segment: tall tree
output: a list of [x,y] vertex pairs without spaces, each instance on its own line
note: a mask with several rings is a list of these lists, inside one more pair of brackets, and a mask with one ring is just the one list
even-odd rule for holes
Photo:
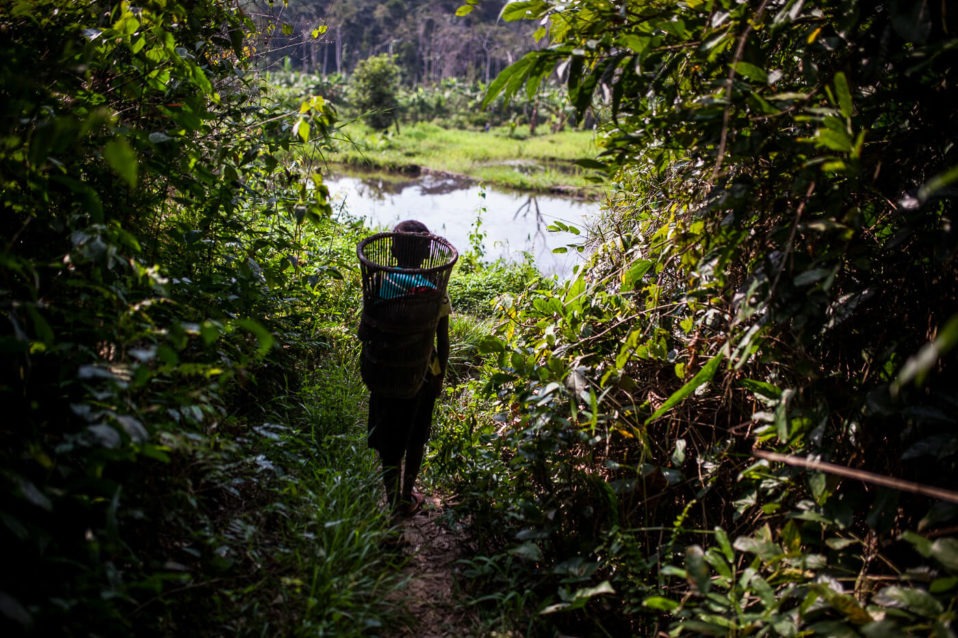
[[458,2],[454,0],[430,3],[395,0],[376,2],[369,0],[312,0],[284,5],[269,3],[258,10],[269,22],[282,25],[274,30],[267,46],[269,64],[288,56],[294,68],[313,73],[351,73],[362,59],[381,54],[393,54],[403,73],[403,80],[407,85],[434,84],[446,78],[487,81],[530,47],[521,25],[504,23],[497,19],[502,3],[492,2],[477,6],[466,15],[457,15]]

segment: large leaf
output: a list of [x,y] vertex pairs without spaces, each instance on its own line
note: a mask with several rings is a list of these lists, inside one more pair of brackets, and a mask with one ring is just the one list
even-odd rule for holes
[[482,108],[486,108],[500,95],[507,101],[514,95],[527,79],[529,72],[535,61],[535,53],[529,53],[499,73],[489,86],[481,104]]
[[725,356],[722,351],[714,356],[685,384],[668,398],[645,422],[646,425],[657,419],[683,401],[695,392],[699,387],[712,380]]
[[921,616],[933,618],[943,611],[941,603],[925,590],[914,588],[892,585],[881,590],[875,597],[875,602],[885,606],[907,609]]
[[931,544],[930,549],[931,556],[936,559],[951,572],[958,573],[958,539],[952,538],[941,538],[936,540]]
[[592,598],[598,595],[609,595],[617,593],[608,581],[604,581],[593,587],[580,588],[573,593],[569,600],[549,606],[542,610],[541,614],[549,614],[561,611],[569,611],[584,608],[588,601]]
[[675,610],[680,606],[679,602],[660,596],[652,596],[645,599],[642,604],[645,608],[666,612],[671,612]]
[[768,82],[768,74],[764,69],[748,62],[739,61],[732,65],[736,73],[754,82],[764,84]]
[[118,137],[109,141],[105,146],[103,152],[105,158],[111,169],[119,175],[132,188],[136,186],[138,175],[138,163],[136,155],[126,138],[122,137]]
[[851,93],[846,76],[843,72],[839,72],[835,76],[834,82],[837,99],[841,113],[847,119],[852,118],[853,106]]
[[500,18],[506,22],[511,22],[526,19],[535,19],[541,16],[545,11],[549,9],[550,5],[543,0],[517,0],[508,3],[504,6],[500,14]]

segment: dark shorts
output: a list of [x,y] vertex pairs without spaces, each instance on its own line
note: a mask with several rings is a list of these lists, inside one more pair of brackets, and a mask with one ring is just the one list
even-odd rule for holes
[[425,444],[430,434],[433,408],[437,397],[427,382],[415,397],[408,399],[400,399],[382,396],[374,392],[370,394],[368,429],[368,446],[378,451],[381,455],[401,457],[408,448]]

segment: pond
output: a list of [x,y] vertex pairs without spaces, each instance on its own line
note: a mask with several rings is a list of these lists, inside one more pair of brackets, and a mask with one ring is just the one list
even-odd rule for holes
[[531,254],[540,272],[565,278],[570,276],[575,265],[583,261],[584,257],[572,248],[563,254],[552,253],[554,249],[581,242],[583,237],[564,231],[549,231],[546,227],[558,221],[581,229],[599,210],[598,203],[557,196],[503,191],[478,185],[458,178],[432,174],[426,174],[414,178],[400,179],[366,176],[331,176],[326,179],[334,209],[356,218],[363,218],[370,227],[390,228],[403,219],[419,219],[433,232],[447,238],[463,254],[471,249],[470,235],[475,232],[477,218],[486,260],[522,261],[526,253]]

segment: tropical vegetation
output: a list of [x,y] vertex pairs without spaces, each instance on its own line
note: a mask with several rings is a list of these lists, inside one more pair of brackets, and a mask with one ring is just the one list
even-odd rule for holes
[[[589,262],[567,281],[541,277],[531,264],[484,263],[479,226],[452,279],[454,352],[422,480],[451,503],[448,524],[461,531],[466,558],[456,565],[462,603],[480,614],[473,635],[953,636],[958,602],[958,402],[958,273],[956,269],[956,17],[946,3],[830,0],[602,0],[427,3],[254,3],[234,1],[9,0],[0,4],[0,310],[0,398],[6,414],[0,433],[0,625],[5,635],[393,635],[414,620],[403,613],[402,554],[388,551],[397,530],[379,507],[377,468],[364,443],[365,393],[356,367],[359,288],[354,245],[371,230],[330,208],[324,180],[328,157],[344,152],[342,120],[391,112],[424,143],[454,124],[530,146],[549,138],[532,126],[547,103],[556,120],[595,130],[596,159],[580,164],[609,176],[603,212],[581,237]],[[493,55],[439,71],[438,61],[500,19],[508,26]],[[388,110],[357,81],[374,69],[398,78]],[[352,137],[394,145],[391,120]]]
[[606,99],[613,114],[603,131],[604,157],[617,181],[605,218],[591,240],[592,262],[559,290],[532,290],[503,301],[496,339],[487,340],[486,390],[498,397],[500,411],[469,432],[473,446],[451,437],[444,453],[458,457],[449,467],[465,495],[483,559],[475,561],[472,574],[491,591],[528,592],[491,598],[526,614],[535,633],[634,635],[954,635],[956,605],[955,359],[958,325],[954,183],[958,177],[955,149],[955,19],[942,5],[875,2],[555,2],[532,0],[506,4],[502,18],[535,20],[546,46],[527,54],[493,81],[487,99],[529,95],[558,74],[579,113]]
[[532,44],[523,36],[526,29],[521,25],[503,23],[498,19],[502,2],[485,3],[468,12],[459,10],[459,0],[437,0],[427,3],[409,0],[316,0],[289,2],[266,0],[246,3],[250,15],[257,16],[263,27],[254,40],[257,44],[261,64],[272,67],[283,61],[292,69],[325,77],[350,76],[365,59],[381,55],[393,56],[406,85],[428,87],[450,79],[487,83]]

